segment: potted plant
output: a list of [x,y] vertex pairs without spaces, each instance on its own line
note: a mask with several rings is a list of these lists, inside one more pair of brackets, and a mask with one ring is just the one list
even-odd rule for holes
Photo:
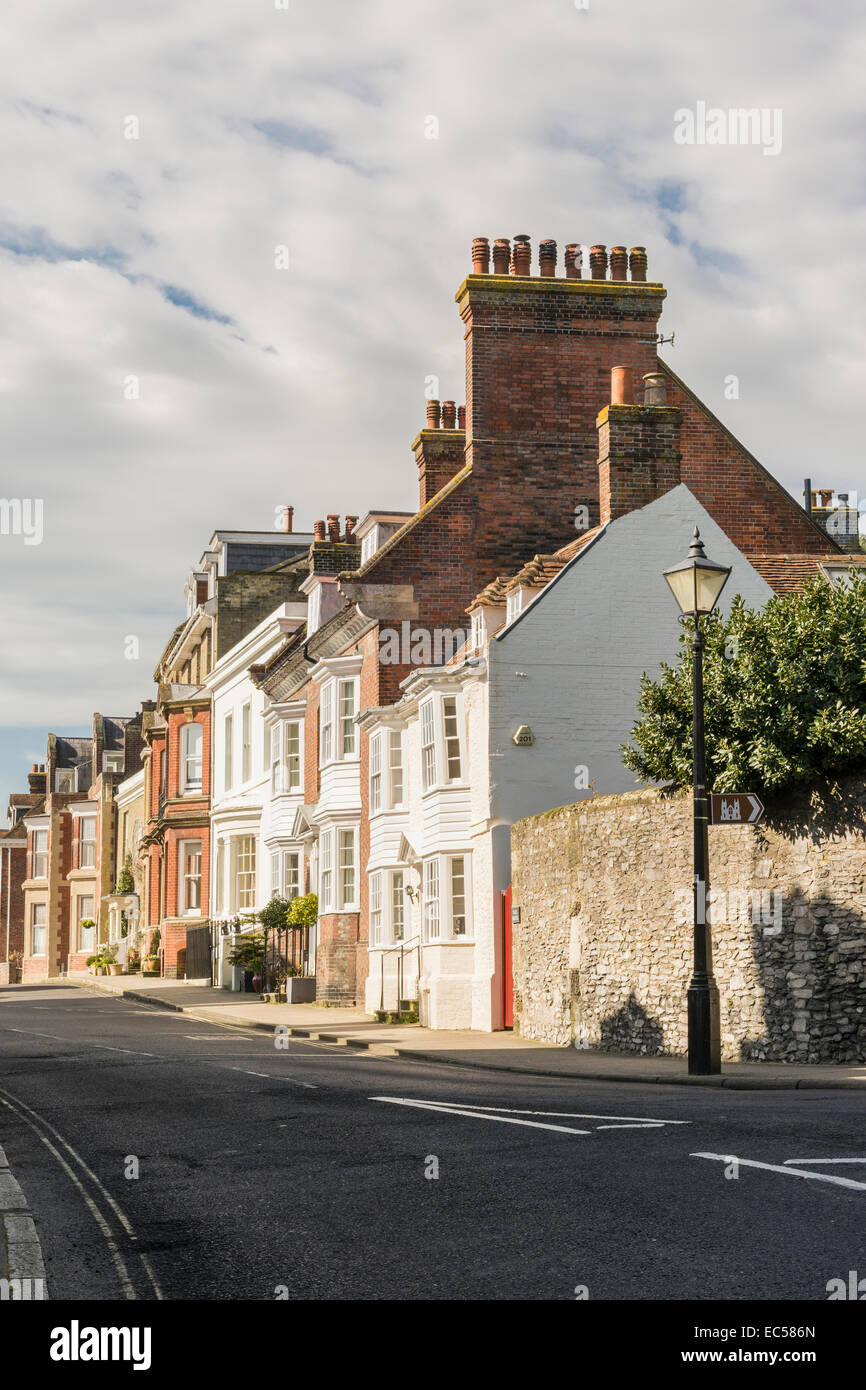
[[140,966],[140,954],[136,949],[131,947],[128,953],[127,962],[127,968],[129,973],[138,973]]
[[144,969],[143,973],[150,975],[158,974],[160,969],[159,950],[161,935],[158,926],[152,934],[149,950],[143,961]]
[[90,973],[94,975],[97,973],[97,967],[100,961],[99,955],[90,955],[86,960],[86,966]]
[[252,971],[252,991],[258,993],[261,989],[264,952],[264,940],[262,932],[251,931],[241,934],[237,939],[228,957],[229,964],[243,970],[247,976]]
[[[315,928],[318,918],[318,899],[316,894],[309,893],[295,898],[289,904],[286,920],[289,928],[305,928],[309,936],[309,930]],[[284,988],[286,1001],[290,1003],[305,1003],[314,1002],[316,997],[316,982],[314,976],[303,975],[301,967],[288,966]]]
[[103,960],[109,974],[113,976],[122,974],[122,965],[116,960],[118,947],[116,943],[111,943],[102,951]]

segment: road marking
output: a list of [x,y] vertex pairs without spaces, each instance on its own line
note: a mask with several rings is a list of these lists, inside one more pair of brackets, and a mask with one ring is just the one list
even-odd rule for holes
[[839,1164],[857,1164],[862,1165],[866,1164],[866,1158],[848,1157],[843,1157],[839,1158],[801,1159],[791,1159],[785,1161],[785,1166],[792,1165]]
[[[69,1165],[60,1153],[32,1122],[19,1113],[19,1117],[30,1127],[56,1159],[79,1192],[102,1233],[111,1254],[125,1298],[129,1300],[136,1300],[138,1296],[130,1279],[127,1267],[121,1256],[108,1224],[104,1216]],[[0,1103],[15,1112],[18,1107],[0,1096]]]
[[227,1037],[220,1035],[182,1035],[189,1040],[226,1043],[231,1042],[237,1041],[231,1037]]
[[26,1036],[34,1036],[62,1041],[68,1046],[77,1047],[90,1047],[99,1050],[109,1050],[115,1052],[148,1057],[156,1060],[156,1055],[135,1050],[97,1044],[85,1040],[66,1037],[37,1031],[12,1028],[6,1028],[1,1031],[7,1031]]
[[666,1122],[662,1121],[649,1121],[647,1122],[639,1122],[619,1124],[609,1124],[599,1125],[596,1127],[597,1131],[608,1130],[631,1129],[651,1129],[664,1128]]
[[84,1044],[93,1047],[99,1050],[108,1050],[114,1052],[151,1058],[155,1058],[156,1054],[151,1054],[135,1050],[96,1044]]
[[700,1158],[722,1162],[727,1164],[735,1163],[742,1167],[749,1167],[836,1185],[849,1189],[866,1191],[866,1183],[856,1181],[838,1176],[825,1174],[783,1165],[777,1165],[741,1158],[737,1156],[709,1153],[692,1153],[691,1157]]
[[[431,1101],[422,1101],[421,1104],[445,1104],[458,1109],[470,1111],[500,1112],[509,1114],[543,1116],[549,1117],[609,1120],[618,1122],[631,1121],[639,1125],[689,1125],[693,1122],[680,1120],[661,1120],[649,1117],[602,1115],[578,1112],[545,1111],[471,1104],[449,1100],[445,1102]],[[613,1127],[615,1126],[600,1126],[597,1128]]]
[[318,1086],[308,1083],[304,1083],[294,1078],[263,1073],[259,1073],[242,1068],[232,1066],[231,1070],[262,1079],[286,1081],[299,1086],[310,1089],[318,1089]]
[[375,1096],[368,1099],[374,1101],[416,1108],[432,1113],[444,1113],[466,1118],[471,1118],[536,1128],[578,1135],[589,1135],[591,1131],[521,1119],[503,1114],[484,1113],[476,1109],[460,1109],[431,1102],[411,1100],[391,1097]]

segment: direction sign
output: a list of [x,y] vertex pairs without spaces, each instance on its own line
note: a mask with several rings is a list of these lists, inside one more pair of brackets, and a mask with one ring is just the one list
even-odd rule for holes
[[761,820],[765,807],[756,795],[749,793],[728,793],[726,794],[711,794],[710,799],[710,823],[715,825],[754,824]]

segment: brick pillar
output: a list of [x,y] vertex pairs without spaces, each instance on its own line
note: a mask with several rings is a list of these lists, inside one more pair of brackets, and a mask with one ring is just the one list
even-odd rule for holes
[[431,499],[465,464],[465,433],[464,429],[426,428],[419,433],[412,446],[419,472],[419,509],[423,508]]

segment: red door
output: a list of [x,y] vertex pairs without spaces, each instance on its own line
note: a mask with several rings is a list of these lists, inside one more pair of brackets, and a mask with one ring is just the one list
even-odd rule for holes
[[511,911],[512,893],[511,884],[505,892],[500,894],[501,946],[502,1017],[502,1027],[506,1029],[513,1028],[514,1020],[514,989],[512,955],[512,915]]

